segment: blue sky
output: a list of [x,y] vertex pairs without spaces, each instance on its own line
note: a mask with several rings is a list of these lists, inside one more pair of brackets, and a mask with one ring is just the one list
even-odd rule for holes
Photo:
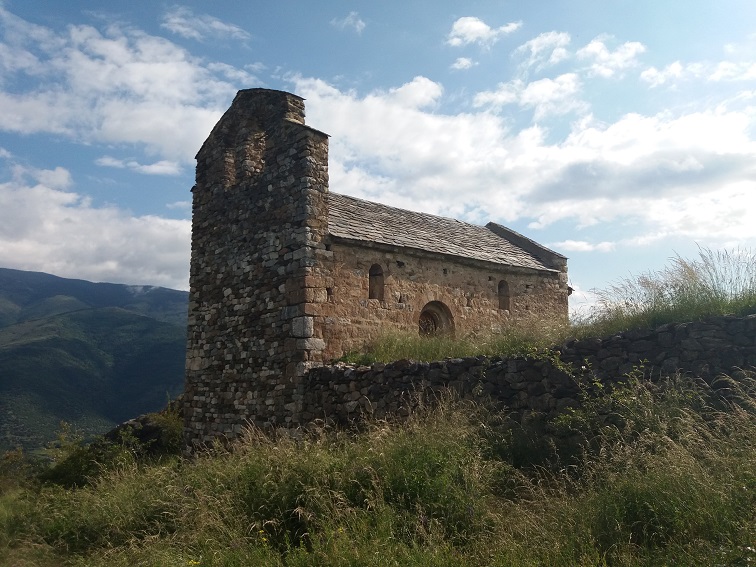
[[663,267],[672,255],[695,256],[699,245],[714,248],[754,247],[756,237],[756,4],[752,0],[688,1],[684,2],[580,0],[435,2],[301,1],[145,2],[0,0],[0,265],[98,281],[187,287],[194,155],[239,88],[262,87],[287,90],[306,97],[308,124],[331,135],[330,164],[331,191],[478,223],[498,221],[568,256],[574,305],[591,300],[591,289],[604,287],[625,276]]

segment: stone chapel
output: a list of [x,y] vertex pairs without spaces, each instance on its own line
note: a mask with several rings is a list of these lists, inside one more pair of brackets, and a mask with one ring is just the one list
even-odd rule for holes
[[413,212],[330,192],[328,180],[328,135],[305,125],[304,99],[290,93],[265,89],[241,90],[198,152],[194,196],[186,380],[184,399],[187,442],[196,443],[236,435],[246,423],[267,424],[285,414],[294,425],[307,371],[357,349],[384,331],[401,330],[427,335],[446,334],[459,336],[494,331],[527,319],[565,320],[568,308],[567,258],[497,223],[480,226],[427,214]]

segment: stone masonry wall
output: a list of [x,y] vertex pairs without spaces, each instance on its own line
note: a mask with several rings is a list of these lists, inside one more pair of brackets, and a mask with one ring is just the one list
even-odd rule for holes
[[[431,301],[442,301],[451,311],[455,332],[459,336],[495,331],[530,318],[555,321],[560,317],[567,318],[567,292],[566,273],[539,272],[486,263],[453,259],[406,249],[393,250],[349,243],[333,242],[330,247],[333,254],[326,263],[327,269],[322,280],[314,280],[313,296],[315,313],[315,336],[325,340],[324,360],[333,360],[348,352],[357,350],[379,334],[391,329],[417,332],[420,312]],[[369,299],[369,269],[374,264],[381,265],[384,276],[384,300]],[[501,280],[508,282],[511,299],[510,310],[499,309],[498,285]]]
[[572,340],[553,351],[560,361],[575,368],[574,376],[549,360],[513,359],[479,357],[424,363],[405,361],[361,367],[340,365],[317,368],[310,371],[304,383],[302,412],[296,421],[303,423],[320,420],[332,423],[344,423],[369,415],[380,417],[405,415],[416,400],[413,394],[420,392],[437,392],[447,387],[470,399],[493,399],[511,410],[514,418],[520,420],[534,414],[548,414],[579,405],[580,388],[576,377],[597,378],[606,383],[617,381],[641,365],[646,376],[653,380],[679,371],[693,374],[711,383],[720,374],[736,375],[743,369],[756,368],[756,314],[742,318],[730,316],[712,318],[707,321],[664,325],[654,330],[627,332],[603,339]]
[[322,344],[310,340],[312,325],[303,296],[306,277],[325,249],[323,242],[327,222],[328,136],[304,125],[304,105],[301,98],[278,91],[253,89],[239,92],[198,153],[196,184],[193,190],[193,224],[185,402],[185,434],[188,445],[234,434],[251,418],[291,413],[301,393],[300,379],[312,363],[321,361]]

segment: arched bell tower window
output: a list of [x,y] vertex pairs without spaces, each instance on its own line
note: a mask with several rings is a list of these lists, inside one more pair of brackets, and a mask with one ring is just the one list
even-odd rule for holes
[[384,275],[382,267],[378,264],[375,264],[370,267],[369,274],[369,299],[377,299],[382,301],[384,298]]
[[498,293],[499,309],[504,310],[511,311],[511,299],[509,285],[505,280],[501,280],[498,285]]

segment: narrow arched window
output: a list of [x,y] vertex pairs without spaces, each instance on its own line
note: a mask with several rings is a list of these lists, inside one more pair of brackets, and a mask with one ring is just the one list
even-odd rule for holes
[[499,309],[508,311],[511,310],[511,299],[509,287],[508,282],[501,280],[498,285],[498,293]]
[[373,299],[384,300],[384,275],[382,267],[377,264],[375,264],[370,267],[369,274],[369,299]]

